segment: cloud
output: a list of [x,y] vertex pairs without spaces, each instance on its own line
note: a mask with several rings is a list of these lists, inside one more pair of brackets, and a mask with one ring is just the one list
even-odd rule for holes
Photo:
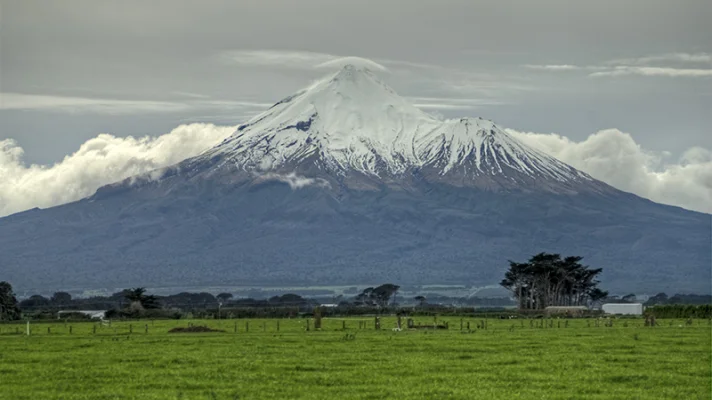
[[[84,143],[75,153],[67,156],[60,162],[50,166],[35,165],[27,166],[22,162],[24,151],[11,139],[0,141],[0,216],[36,207],[45,208],[81,199],[94,193],[97,188],[136,175],[174,164],[217,145],[235,130],[235,126],[218,126],[210,124],[179,125],[169,133],[157,137],[121,138],[108,134],[100,134]],[[600,131],[579,142],[573,141],[561,135],[524,132],[507,129],[513,136],[615,187],[661,203],[675,205],[712,214],[712,151],[699,147],[690,148],[678,160],[670,161],[668,154],[648,151],[639,146],[630,134],[614,129]],[[265,174],[264,179],[276,179],[287,183],[293,188],[300,188],[306,185],[323,185],[327,183],[292,174],[283,175]],[[472,99],[458,99],[466,102]]]
[[[518,92],[532,89],[531,84],[519,76],[513,75],[506,76],[499,73],[484,73],[468,68],[456,68],[440,65],[404,60],[381,58],[370,59],[359,57],[346,57],[338,55],[318,52],[285,50],[252,50],[238,49],[221,52],[218,56],[225,62],[237,66],[271,68],[306,73],[318,72],[323,69],[338,69],[347,64],[353,64],[367,68],[377,72],[395,72],[393,78],[397,86],[398,81],[409,87],[419,86],[421,93],[432,94],[452,94],[456,96],[486,96],[494,99],[504,97],[511,92]],[[423,108],[434,109],[466,109],[473,108],[460,105],[450,105],[423,103]]]
[[300,189],[307,186],[330,187],[329,182],[321,178],[309,178],[298,175],[294,172],[287,174],[266,173],[259,176],[257,181],[264,181],[275,180],[286,183],[290,186],[291,189]]
[[273,103],[251,101],[209,100],[206,96],[181,92],[173,93],[185,97],[189,97],[197,100],[190,100],[181,102],[133,100],[124,100],[91,98],[13,93],[0,93],[0,110],[36,110],[82,114],[108,114],[118,115],[142,113],[171,113],[199,109],[261,109],[268,108]]
[[74,153],[65,157],[62,161],[50,166],[32,165],[27,167],[22,161],[24,150],[13,140],[9,139],[0,141],[0,216],[36,207],[44,208],[75,201],[93,194],[98,187],[136,175],[174,164],[214,146],[233,133],[236,127],[207,124],[179,125],[169,133],[154,138],[150,137],[136,138],[131,137],[121,138],[108,134],[101,134],[87,141]]
[[358,66],[369,69],[375,71],[388,72],[389,70],[384,66],[374,61],[367,59],[359,57],[342,57],[321,63],[315,66],[315,68],[320,69],[339,69],[348,64]]
[[340,58],[334,55],[324,53],[304,51],[282,50],[232,50],[221,53],[221,57],[225,60],[230,63],[246,66],[267,66],[300,69],[312,69],[317,65]]
[[182,91],[172,91],[171,94],[182,97],[196,98],[205,99],[209,98],[210,96],[202,94],[195,93]]
[[186,110],[188,106],[182,103],[158,101],[145,101],[105,99],[100,99],[46,95],[37,95],[5,92],[0,94],[0,110],[51,110],[75,113],[82,112],[112,114],[126,114],[144,112],[173,112]]
[[409,99],[416,107],[427,110],[461,110],[476,109],[483,106],[500,105],[505,104],[503,102],[491,99],[471,98],[460,98],[438,97],[409,97]]
[[556,64],[546,65],[524,64],[523,68],[545,71],[559,72],[564,71],[598,71],[589,73],[588,77],[617,77],[635,75],[653,77],[712,77],[712,69],[702,68],[679,68],[680,64],[701,63],[712,64],[712,55],[707,53],[669,53],[667,54],[655,55],[644,57],[611,60],[597,66],[583,66],[567,64]]
[[524,67],[530,69],[542,70],[559,71],[564,71],[579,70],[585,68],[580,66],[567,64],[542,65],[525,64]]
[[620,189],[660,203],[674,205],[702,212],[712,213],[712,151],[699,147],[688,149],[678,161],[669,162],[667,154],[648,151],[637,144],[631,135],[615,129],[603,130],[591,135],[584,141],[576,142],[557,134],[548,134],[523,132],[507,129],[507,132],[531,146],[535,147],[587,173],[593,177]]
[[608,61],[607,64],[616,65],[646,65],[652,63],[661,63],[659,62],[667,63],[671,62],[680,63],[707,63],[712,64],[712,54],[704,53],[665,53],[667,54],[654,55],[643,57],[619,59]]
[[388,72],[387,68],[375,61],[365,58],[351,56],[347,57],[324,53],[304,51],[280,50],[233,50],[224,52],[221,56],[230,63],[246,66],[256,66],[311,70],[314,69],[338,69],[348,64],[352,64],[370,69],[375,71]]
[[684,69],[664,67],[647,67],[625,66],[618,66],[611,70],[596,72],[590,74],[589,77],[615,77],[631,75],[650,76],[681,77],[712,77],[712,69]]

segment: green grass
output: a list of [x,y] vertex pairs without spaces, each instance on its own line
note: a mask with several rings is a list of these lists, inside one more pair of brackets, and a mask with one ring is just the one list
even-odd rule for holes
[[[113,323],[111,327],[99,326],[93,334],[94,323],[35,323],[31,337],[15,334],[15,328],[24,333],[24,325],[0,325],[0,399],[376,399],[391,398],[414,399],[711,399],[711,336],[709,321],[699,320],[688,326],[681,320],[659,320],[660,327],[644,328],[642,319],[616,319],[613,327],[597,326],[592,321],[570,320],[568,328],[554,320],[553,328],[532,328],[527,320],[489,320],[487,330],[475,328],[479,319],[468,319],[473,332],[460,332],[460,318],[450,318],[448,331],[392,331],[395,318],[384,319],[381,332],[373,329],[373,318],[364,318],[369,328],[358,330],[358,319],[347,319],[347,330],[342,330],[342,319],[325,319],[322,331],[304,332],[305,320],[279,320],[280,330],[276,331],[277,320],[249,320],[250,332],[245,332],[246,320],[202,321],[140,321]],[[168,334],[169,329],[190,323],[226,330],[222,333]],[[432,324],[433,318],[421,317],[414,321]]]

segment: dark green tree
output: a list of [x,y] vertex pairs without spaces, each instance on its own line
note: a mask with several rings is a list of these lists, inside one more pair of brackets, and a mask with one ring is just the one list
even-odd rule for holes
[[659,293],[654,296],[650,297],[646,303],[646,305],[650,305],[665,304],[668,302],[668,296],[666,293],[662,292],[660,293]]
[[631,294],[626,295],[621,298],[622,301],[627,303],[631,303],[635,302],[636,299],[636,295],[631,293]]
[[382,307],[386,307],[390,301],[395,295],[401,286],[388,283],[379,286],[373,289],[371,296],[375,303]]
[[5,281],[0,281],[0,320],[16,320],[20,319],[21,315],[16,297],[13,291],[11,284]]
[[359,294],[354,298],[354,304],[359,305],[371,306],[375,304],[373,298],[373,293],[374,287],[368,287]]
[[49,299],[40,295],[33,295],[19,303],[19,307],[22,309],[46,309],[51,303]]
[[519,263],[509,260],[510,268],[505,272],[505,276],[500,285],[511,291],[518,302],[520,309],[542,309],[550,305],[563,306],[575,306],[589,304],[592,300],[592,295],[599,296],[603,293],[597,286],[599,282],[595,279],[602,271],[602,269],[592,269],[581,264],[582,257],[575,256],[563,258],[558,254],[539,253],[529,259],[528,263]]
[[216,296],[216,297],[220,302],[225,303],[234,297],[233,296],[231,293],[221,293]]
[[146,295],[146,289],[142,287],[136,287],[138,288],[126,289],[124,292],[124,296],[127,300],[133,304],[139,304],[144,309],[157,309],[161,307],[158,297],[154,295]]
[[416,296],[415,295],[414,300],[419,303],[417,304],[422,307],[423,306],[426,304],[426,300],[427,300],[424,296],[420,295]]
[[268,302],[283,305],[290,305],[292,306],[306,304],[307,301],[303,297],[296,294],[289,293],[279,296],[274,296],[269,299]]
[[72,300],[72,295],[66,292],[55,292],[51,298],[51,302],[56,306],[65,306],[70,304]]

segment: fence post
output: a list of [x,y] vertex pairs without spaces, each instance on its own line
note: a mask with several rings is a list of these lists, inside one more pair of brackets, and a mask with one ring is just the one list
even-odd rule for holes
[[276,329],[278,333],[280,330],[280,322],[278,319],[276,323]]
[[375,328],[376,330],[380,330],[380,319],[379,317],[375,317]]
[[72,326],[69,326],[69,333],[71,336],[72,332]]
[[346,320],[342,320],[342,330],[346,330]]
[[314,320],[315,318],[314,325],[314,329],[319,331],[322,327],[322,319],[321,310],[319,307],[315,307],[314,312]]

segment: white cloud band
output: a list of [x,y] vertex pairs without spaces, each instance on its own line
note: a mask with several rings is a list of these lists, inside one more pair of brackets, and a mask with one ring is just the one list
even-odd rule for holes
[[[75,152],[52,166],[26,165],[22,162],[23,150],[12,140],[0,140],[0,216],[36,207],[49,207],[77,200],[90,195],[99,187],[131,176],[174,164],[186,158],[196,155],[220,142],[234,131],[235,127],[206,124],[180,125],[167,134],[154,138],[120,138],[105,133],[87,141]],[[515,137],[615,187],[661,203],[675,205],[712,214],[712,151],[697,147],[690,149],[676,162],[666,162],[667,156],[643,150],[629,134],[613,129],[609,129],[593,134],[583,141],[576,142],[557,134],[528,133],[508,130]],[[288,176],[286,181],[295,187],[305,184],[316,184],[306,178]]]
[[233,132],[236,127],[222,127],[209,124],[191,124],[178,126],[169,133],[156,137],[135,138],[131,137],[121,138],[108,134],[101,134],[87,141],[74,153],[65,157],[62,161],[51,166],[32,165],[27,167],[22,161],[23,151],[13,140],[0,140],[0,216],[5,215],[35,207],[49,207],[81,199],[94,193],[97,188],[136,175],[174,164],[186,158],[196,155],[217,144]]
[[510,129],[506,130],[527,144],[537,148],[584,172],[619,189],[633,193],[660,203],[679,206],[693,210],[712,213],[712,152],[697,146],[686,151],[680,159],[674,162],[668,162],[665,154],[647,151],[634,141],[631,135],[615,129],[603,130],[591,135],[584,141],[576,142],[557,134],[547,134],[516,131]]

